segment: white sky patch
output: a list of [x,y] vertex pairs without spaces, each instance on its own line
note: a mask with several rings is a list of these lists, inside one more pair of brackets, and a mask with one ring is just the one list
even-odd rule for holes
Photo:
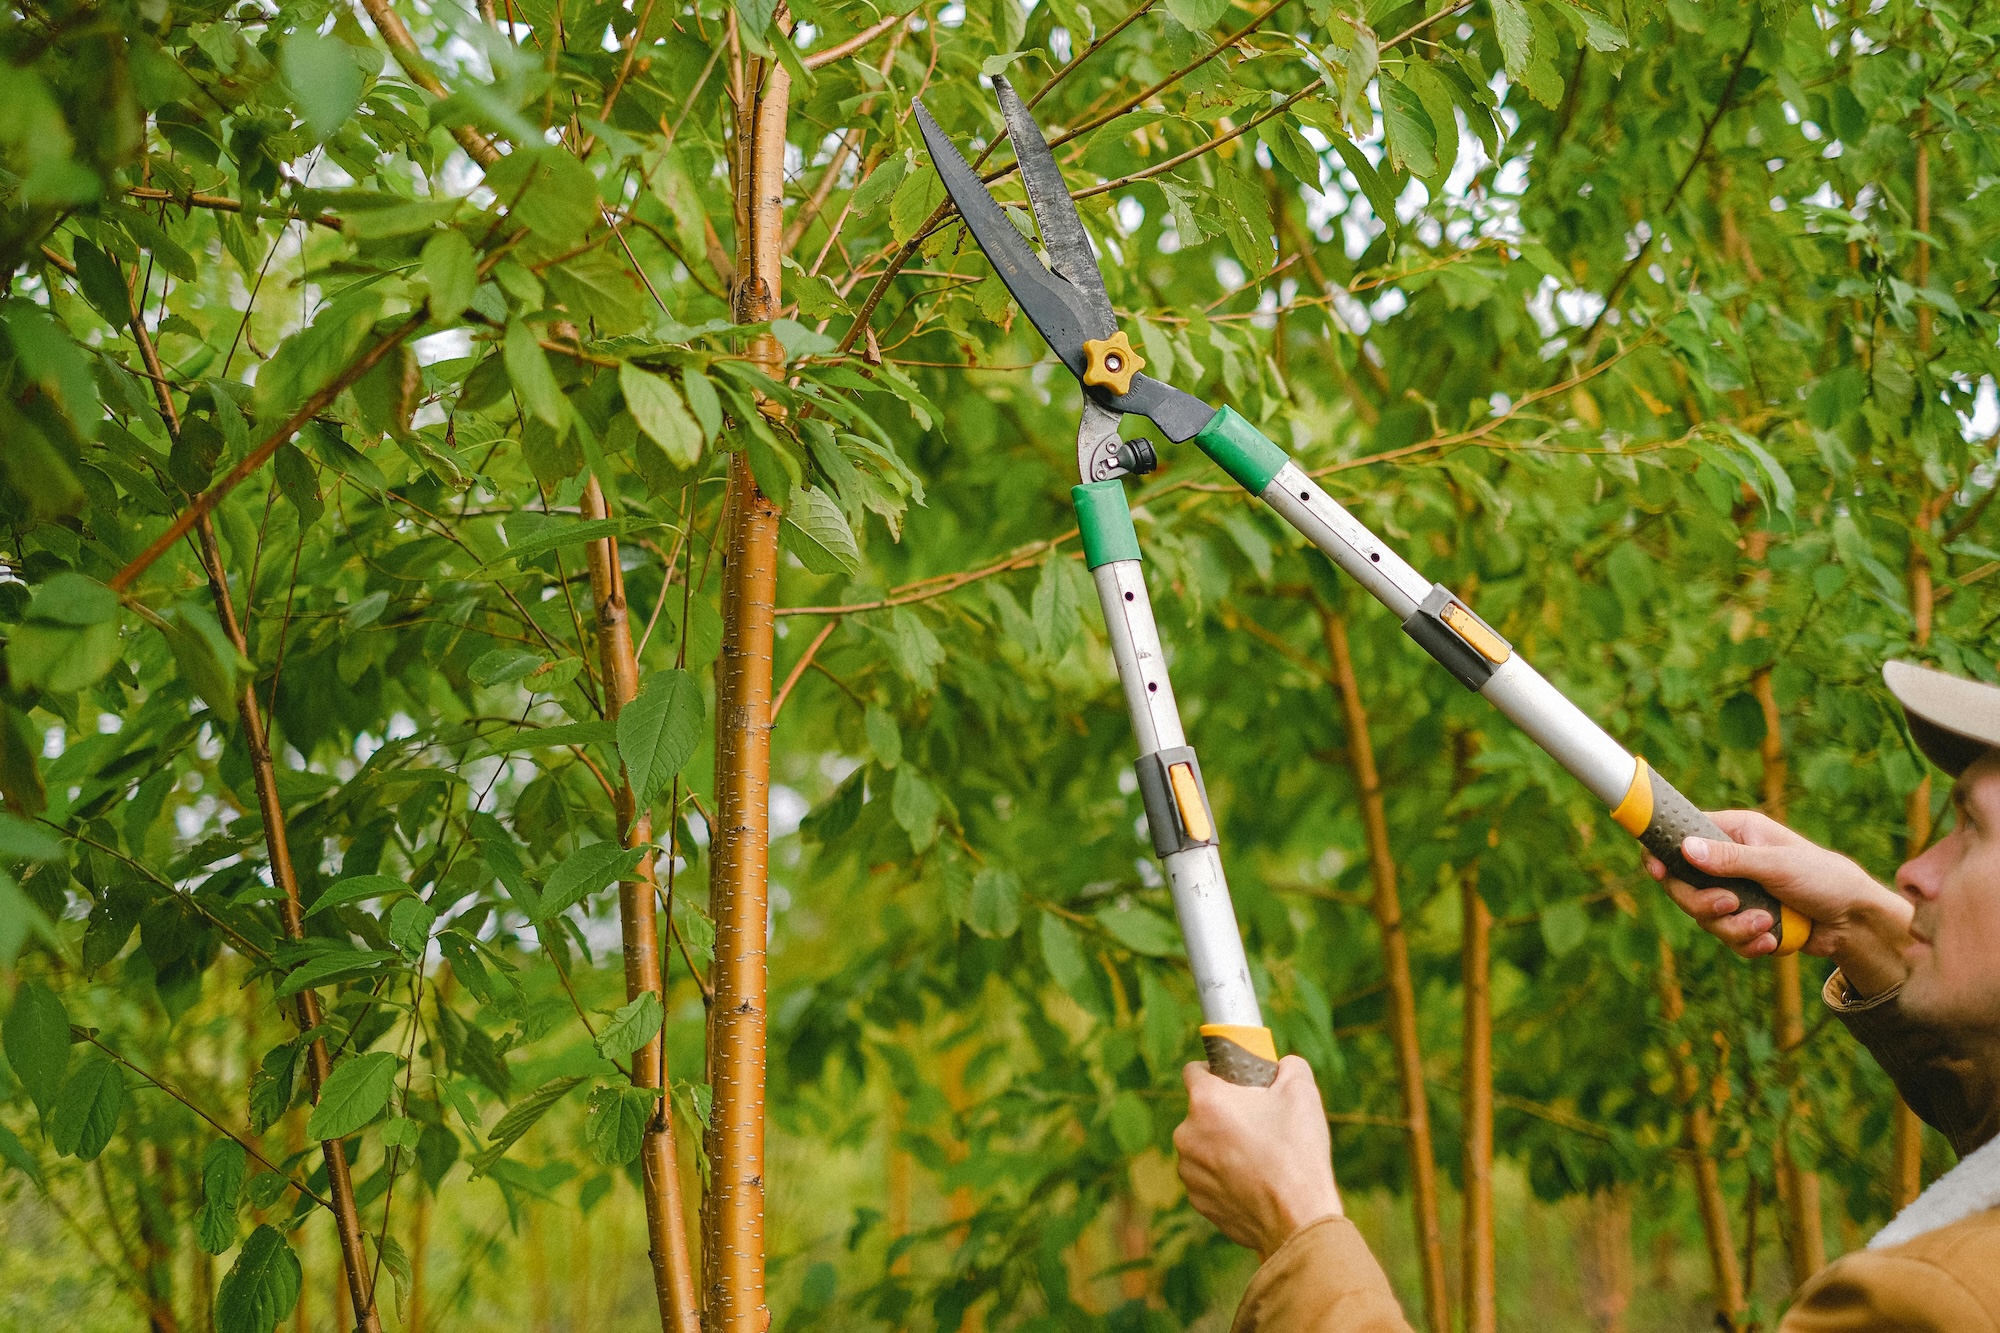
[[1996,392],[1996,382],[1993,375],[1982,376],[1975,391],[1973,409],[1970,413],[1959,412],[1963,437],[1972,442],[1991,440],[2000,430],[2000,392]]

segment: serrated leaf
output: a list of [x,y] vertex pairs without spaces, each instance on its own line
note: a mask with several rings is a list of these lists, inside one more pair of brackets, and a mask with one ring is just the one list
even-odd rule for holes
[[851,211],[857,216],[866,216],[871,213],[901,185],[909,171],[909,164],[905,156],[898,154],[889,157],[877,166],[855,190],[851,198]]
[[421,899],[412,897],[399,900],[391,910],[385,931],[390,943],[411,958],[421,957],[427,950],[430,930],[434,927],[438,915],[435,909]]
[[426,242],[421,255],[419,269],[428,293],[428,310],[433,324],[446,325],[455,324],[472,301],[478,283],[477,255],[467,237],[458,231],[448,230],[434,235]]
[[1436,131],[1421,100],[1413,90],[1389,74],[1385,68],[1379,80],[1385,129],[1385,140],[1391,164],[1424,179],[1434,179],[1437,173]]
[[99,1156],[112,1138],[124,1108],[125,1096],[121,1071],[112,1061],[94,1052],[86,1056],[66,1079],[49,1114],[51,1143],[60,1155],[76,1155],[80,1160],[91,1161]]
[[319,1100],[308,1122],[307,1133],[310,1138],[321,1141],[341,1138],[359,1131],[375,1119],[387,1105],[394,1088],[398,1062],[394,1052],[382,1051],[351,1057],[336,1066],[321,1088]]
[[269,1333],[297,1307],[302,1281],[300,1263],[277,1228],[265,1223],[254,1230],[216,1292],[215,1314],[217,1333]]
[[913,238],[919,229],[946,196],[941,178],[933,170],[920,170],[909,175],[897,188],[890,204],[890,217],[893,233],[897,242],[906,242]]
[[660,446],[675,465],[683,470],[692,468],[700,461],[705,433],[689,412],[671,381],[626,362],[619,367],[619,386],[627,405],[640,429]]
[[940,811],[940,802],[935,787],[911,766],[905,765],[897,769],[891,793],[891,809],[897,823],[906,833],[915,852],[922,854],[935,841]]
[[688,406],[695,416],[705,439],[711,442],[717,438],[724,426],[724,414],[719,396],[711,380],[701,372],[691,367],[683,368],[681,383]]
[[223,1253],[235,1243],[238,1197],[247,1172],[247,1154],[240,1144],[224,1137],[213,1142],[204,1153],[201,1165],[202,1204],[196,1219],[197,1244],[202,1251],[211,1255]]
[[645,991],[615,1012],[596,1038],[597,1051],[606,1059],[615,1061],[623,1059],[645,1046],[661,1030],[664,1014],[659,996],[651,991]]
[[511,1107],[494,1126],[488,1137],[488,1146],[469,1160],[475,1176],[483,1175],[567,1093],[584,1080],[580,1075],[549,1080]]
[[552,247],[567,248],[578,244],[599,216],[599,196],[596,177],[568,151],[553,146],[520,149],[503,157],[487,168],[485,182],[512,217]]
[[1060,660],[1076,640],[1081,630],[1081,604],[1060,553],[1053,551],[1044,560],[1031,603],[1032,615],[1043,656],[1051,662]]
[[647,805],[676,776],[698,747],[706,712],[699,685],[690,673],[676,668],[649,674],[636,698],[624,707],[618,719],[618,748],[640,806]]
[[1533,26],[1522,0],[1492,0],[1495,36],[1500,47],[1508,78],[1518,81],[1524,79],[1530,58],[1533,39]]
[[781,533],[787,547],[811,573],[822,575],[838,573],[854,575],[861,565],[856,540],[844,514],[832,498],[816,487],[808,485],[794,489],[791,506],[783,518]]
[[643,1145],[644,1133],[661,1099],[660,1089],[637,1087],[601,1086],[592,1091],[587,1103],[584,1125],[585,1140],[593,1160],[605,1166],[621,1166],[637,1158]]
[[70,1058],[71,1038],[70,1021],[62,1001],[48,986],[38,981],[25,981],[19,986],[0,1032],[9,1066],[38,1109],[47,1114],[62,1087]]
[[1182,952],[1182,944],[1176,924],[1145,908],[1135,905],[1105,907],[1095,914],[1097,921],[1120,943],[1137,953],[1155,957],[1172,957]]
[[320,894],[306,911],[308,917],[337,906],[379,897],[390,896],[409,892],[409,887],[404,881],[390,876],[372,874],[348,877],[335,882]]
[[546,659],[539,654],[514,648],[498,648],[486,652],[472,662],[467,669],[467,676],[476,685],[490,687],[522,679],[545,664]]
[[503,358],[508,377],[527,412],[560,431],[567,423],[567,406],[553,372],[532,328],[518,319],[509,319],[503,345]]
[[300,31],[284,38],[281,62],[286,81],[291,86],[300,115],[316,143],[332,137],[354,112],[361,99],[364,83],[363,73],[346,43],[335,37]]
[[1229,10],[1229,0],[1167,0],[1168,11],[1176,21],[1191,32],[1201,33],[1217,24]]
[[1018,877],[1010,870],[990,866],[981,869],[974,877],[968,905],[967,924],[975,933],[991,938],[1011,936],[1018,928],[1021,887]]
[[293,969],[275,988],[277,998],[286,998],[303,990],[380,972],[385,964],[395,964],[400,961],[395,954],[384,951],[340,951],[310,959]]
[[647,853],[646,847],[628,849],[613,841],[599,841],[579,848],[560,863],[549,875],[541,897],[540,919],[550,919],[591,895],[631,874]]

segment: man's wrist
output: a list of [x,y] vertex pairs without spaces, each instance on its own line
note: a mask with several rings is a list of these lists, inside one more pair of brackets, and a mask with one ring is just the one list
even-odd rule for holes
[[1906,979],[1908,968],[1903,956],[1911,912],[1907,903],[1900,897],[1869,880],[1872,889],[1841,924],[1838,942],[1831,956],[1857,999],[1874,999],[1897,987]]

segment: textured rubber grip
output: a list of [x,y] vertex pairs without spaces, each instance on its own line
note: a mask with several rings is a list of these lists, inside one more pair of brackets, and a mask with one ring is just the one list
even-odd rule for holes
[[1205,1031],[1202,1035],[1208,1066],[1212,1073],[1230,1083],[1238,1086],[1267,1087],[1274,1082],[1278,1067],[1276,1062],[1252,1052],[1228,1037]]
[[1643,846],[1665,864],[1671,876],[1699,888],[1725,888],[1737,895],[1740,910],[1761,909],[1768,912],[1774,924],[1771,932],[1778,940],[1777,954],[1795,953],[1810,935],[1811,922],[1801,914],[1780,904],[1762,885],[1748,879],[1717,877],[1690,864],[1681,850],[1685,838],[1692,836],[1723,842],[1733,841],[1713,821],[1656,771],[1649,771],[1652,802],[1651,817],[1638,837]]

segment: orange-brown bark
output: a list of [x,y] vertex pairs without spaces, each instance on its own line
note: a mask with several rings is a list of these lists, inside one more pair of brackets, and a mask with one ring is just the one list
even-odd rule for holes
[[[1712,1288],[1720,1328],[1739,1329],[1747,1315],[1743,1278],[1738,1263],[1714,1149],[1716,1107],[1702,1094],[1700,1073],[1693,1059],[1691,1041],[1675,1036],[1670,1038],[1668,1051],[1679,1096],[1686,1109],[1685,1144],[1689,1150],[1699,1212],[1711,1268]],[[1684,996],[1678,980],[1675,955],[1663,936],[1660,942],[1659,984],[1663,1019],[1669,1029],[1680,1022],[1685,1010]]]
[[1491,1045],[1490,964],[1491,913],[1478,892],[1477,866],[1462,872],[1460,888],[1462,901],[1463,1060],[1462,1087],[1463,1152],[1462,1169],[1464,1198],[1461,1237],[1461,1278],[1462,1326],[1466,1333],[1496,1333],[1497,1307],[1493,1197],[1493,1074]]
[[[662,1327],[670,1333],[699,1333],[699,1321],[694,1278],[685,1227],[662,1032],[631,1056],[631,1081],[635,1087],[660,1089],[662,1094],[642,1139],[641,1162],[650,1260]],[[625,846],[647,849],[647,854],[619,887],[622,949],[628,1001],[648,991],[666,1000],[661,972],[651,811],[637,806],[629,775],[621,771],[616,796],[616,816]],[[607,719],[614,720],[639,690],[639,675],[616,539],[606,538],[588,544],[587,558]],[[608,503],[595,477],[586,486],[582,507],[587,518],[608,518]]]
[[1382,945],[1390,1010],[1389,1023],[1408,1138],[1414,1215],[1426,1325],[1436,1333],[1448,1333],[1451,1321],[1431,1129],[1417,1026],[1416,1001],[1397,884],[1397,870],[1389,842],[1381,785],[1368,729],[1368,718],[1354,672],[1346,626],[1339,612],[1321,607],[1323,634],[1333,666],[1346,724],[1349,759],[1360,795],[1374,891],[1371,902]]

